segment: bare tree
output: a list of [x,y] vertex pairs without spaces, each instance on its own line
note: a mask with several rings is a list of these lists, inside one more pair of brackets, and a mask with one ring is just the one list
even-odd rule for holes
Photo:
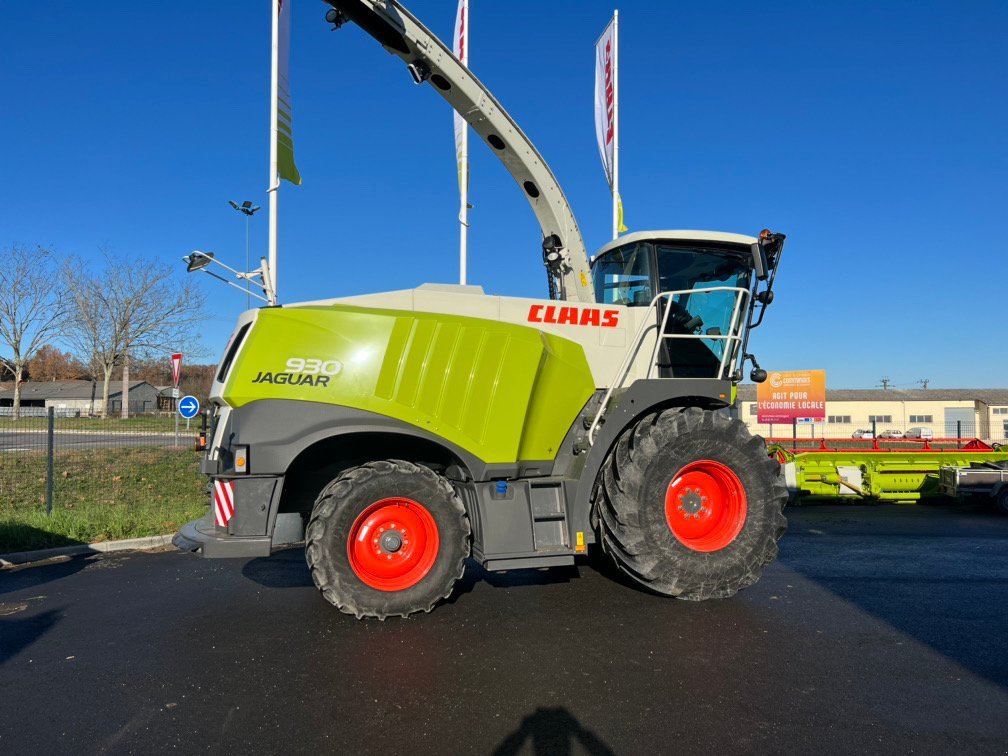
[[65,321],[67,309],[66,297],[60,286],[54,286],[55,263],[53,254],[40,246],[32,248],[13,244],[4,254],[4,260],[0,267],[0,340],[11,350],[10,367],[14,377],[13,402],[13,419],[20,417],[20,392],[25,365],[52,335],[57,333]]
[[189,279],[178,279],[171,270],[161,264],[135,259],[125,265],[106,252],[106,267],[100,276],[90,273],[80,262],[71,262],[65,269],[66,286],[72,297],[72,316],[66,335],[84,360],[94,365],[103,379],[101,415],[105,416],[107,412],[112,374],[117,365],[123,367],[122,417],[128,417],[129,360],[131,356],[143,359],[160,352],[187,347],[190,352],[197,339],[194,326],[201,320],[204,307],[204,297]]

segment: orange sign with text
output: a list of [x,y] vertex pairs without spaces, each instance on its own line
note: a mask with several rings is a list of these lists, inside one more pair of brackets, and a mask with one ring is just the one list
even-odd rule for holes
[[805,370],[807,371],[769,372],[767,380],[757,386],[757,422],[761,424],[825,421],[825,391],[826,385],[825,370]]

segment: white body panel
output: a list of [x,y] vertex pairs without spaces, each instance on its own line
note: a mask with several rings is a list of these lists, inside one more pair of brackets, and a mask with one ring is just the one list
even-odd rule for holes
[[[419,288],[300,303],[304,306],[338,304],[419,312],[451,314],[530,326],[575,342],[582,346],[597,388],[606,388],[610,386],[633,341],[639,327],[645,318],[655,319],[651,308],[577,303],[566,301],[486,295],[481,287],[432,284],[425,284]],[[648,335],[628,376],[632,379],[645,377],[654,344],[654,335]],[[577,316],[578,324],[545,321]],[[579,325],[582,318],[586,320],[598,320],[599,324]],[[598,312],[586,314],[585,310]]]

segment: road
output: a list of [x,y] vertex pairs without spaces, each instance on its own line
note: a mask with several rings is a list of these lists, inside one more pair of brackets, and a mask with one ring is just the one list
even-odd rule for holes
[[0,573],[0,751],[6,754],[62,752],[509,753],[1004,752],[1008,743],[1008,519],[986,511],[936,507],[831,505],[789,510],[791,526],[780,555],[759,584],[728,600],[688,604],[651,595],[613,576],[603,562],[547,572],[488,574],[472,566],[452,598],[429,615],[383,622],[359,622],[330,608],[313,588],[299,548],[266,559],[209,562],[181,553],[110,555]]
[[[145,446],[170,447],[175,444],[175,434],[135,432],[124,432],[105,433],[97,431],[56,431],[54,435],[54,450],[60,451],[101,448],[115,448]],[[47,440],[45,429],[28,431],[0,431],[0,453],[34,451],[45,452]],[[191,448],[196,434],[194,431],[185,432],[183,422],[178,441],[180,447]]]

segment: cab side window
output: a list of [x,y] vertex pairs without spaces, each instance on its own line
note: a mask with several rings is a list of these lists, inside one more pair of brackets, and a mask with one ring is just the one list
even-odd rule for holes
[[593,275],[596,292],[596,299],[599,303],[629,306],[649,306],[654,296],[651,283],[651,258],[649,244],[633,244],[612,251],[597,259],[593,269]]

